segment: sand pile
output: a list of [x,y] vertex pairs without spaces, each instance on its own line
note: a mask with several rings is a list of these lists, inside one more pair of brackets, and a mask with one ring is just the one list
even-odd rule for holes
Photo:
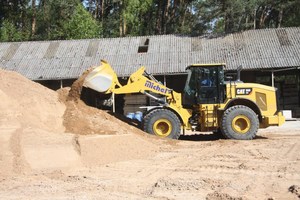
[[83,167],[91,167],[114,162],[147,157],[161,149],[155,140],[148,139],[149,136],[138,129],[125,123],[106,112],[86,105],[80,100],[80,96],[82,81],[82,76],[71,88],[64,88],[56,92],[49,89],[41,85],[29,80],[17,73],[3,70],[0,71],[0,176],[10,176],[15,174],[37,172],[37,171],[71,169]]
[[66,109],[63,118],[64,119],[63,123],[66,129],[66,132],[70,132],[82,135],[93,134],[126,134],[129,132],[142,133],[141,131],[119,120],[107,112],[99,109],[88,106],[79,98],[74,99],[74,95],[70,98],[69,94],[74,94],[72,89],[68,88],[64,88],[57,91],[59,95],[60,100],[65,103]]
[[64,131],[82,135],[91,134],[125,134],[129,132],[142,133],[141,131],[119,120],[105,111],[100,110],[86,105],[80,98],[82,83],[88,71],[85,72],[72,86],[72,88],[65,88],[61,89],[57,92],[51,90],[22,76],[15,72],[0,70],[0,78],[1,82],[0,87],[0,96],[1,100],[0,109],[0,121],[3,123],[17,123],[22,127],[33,127],[54,132],[59,131]]
[[12,123],[16,126],[25,127],[32,127],[50,131],[63,131],[62,118],[65,110],[65,105],[59,101],[58,96],[56,92],[44,87],[39,84],[29,80],[26,78],[15,72],[7,71],[0,69],[0,97],[1,101],[0,106],[0,120],[1,124],[8,124]]

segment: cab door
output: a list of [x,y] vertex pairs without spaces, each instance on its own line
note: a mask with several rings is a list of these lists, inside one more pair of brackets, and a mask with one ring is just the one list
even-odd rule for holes
[[197,93],[197,104],[214,104],[223,103],[225,98],[225,93],[224,74],[221,66],[210,66],[208,67],[201,67],[200,69],[201,73],[200,74],[197,78],[198,79],[197,84],[198,82]]

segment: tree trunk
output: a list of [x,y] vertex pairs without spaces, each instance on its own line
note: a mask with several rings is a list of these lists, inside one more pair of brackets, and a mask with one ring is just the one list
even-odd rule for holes
[[120,24],[119,28],[120,32],[120,37],[124,37],[126,34],[126,26],[125,11],[125,7],[124,2],[125,4],[124,0],[120,2],[120,10],[121,8],[120,15]]
[[100,0],[95,0],[95,6],[94,19],[99,19],[99,13],[100,7],[99,9],[100,5]]
[[162,26],[161,28],[162,20],[162,1],[158,1],[158,6],[156,20],[157,18],[156,23],[156,33],[158,34],[162,34]]
[[170,22],[175,23],[176,20],[174,19],[175,17],[176,10],[178,2],[178,0],[174,0],[172,6],[170,7],[169,16]]
[[170,3],[171,3],[170,0],[167,0],[167,3],[165,7],[164,18],[163,23],[164,23],[163,25],[164,29],[163,33],[164,32],[165,35],[167,32],[167,26],[169,21],[169,17]]
[[185,24],[186,17],[187,11],[187,7],[186,6],[188,5],[184,5],[184,10],[181,21],[181,28],[183,31]]
[[20,14],[21,18],[21,22],[20,27],[23,33],[24,32],[26,31],[26,20],[27,22],[26,15],[26,7],[25,2],[21,2],[23,3],[20,3],[21,15]]
[[283,15],[283,8],[280,8],[278,19],[278,28],[282,27],[281,26]]
[[265,27],[265,23],[266,15],[265,14],[267,10],[267,6],[264,6],[264,10],[263,8],[262,13],[261,15],[260,18],[259,28],[264,28]]
[[32,17],[31,32],[31,38],[33,38],[36,32],[36,0],[32,0],[32,10],[33,12]]
[[106,0],[102,0],[101,5],[101,21],[103,25],[104,18],[105,4],[106,6],[105,1]]
[[257,13],[257,9],[255,6],[253,17],[253,28],[255,31],[256,27],[256,21]]

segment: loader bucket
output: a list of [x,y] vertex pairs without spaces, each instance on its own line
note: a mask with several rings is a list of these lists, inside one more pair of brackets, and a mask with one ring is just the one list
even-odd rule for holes
[[118,85],[120,86],[118,79],[116,74],[109,64],[105,61],[101,59],[101,65],[99,66],[94,68],[86,77],[84,81],[83,86],[87,87],[99,92],[104,93],[109,93]]

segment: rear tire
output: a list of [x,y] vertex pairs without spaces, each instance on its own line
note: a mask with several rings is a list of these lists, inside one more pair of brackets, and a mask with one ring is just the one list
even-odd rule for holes
[[179,119],[176,114],[169,110],[165,109],[157,109],[149,113],[144,117],[143,126],[145,132],[164,138],[178,139],[180,135],[181,128],[181,124]]
[[246,140],[250,140],[254,138],[255,137],[259,127],[259,122],[258,118],[256,114],[253,110],[246,106],[241,105],[237,105],[229,108],[224,112],[221,122],[221,130],[224,136],[225,137],[229,139]]

